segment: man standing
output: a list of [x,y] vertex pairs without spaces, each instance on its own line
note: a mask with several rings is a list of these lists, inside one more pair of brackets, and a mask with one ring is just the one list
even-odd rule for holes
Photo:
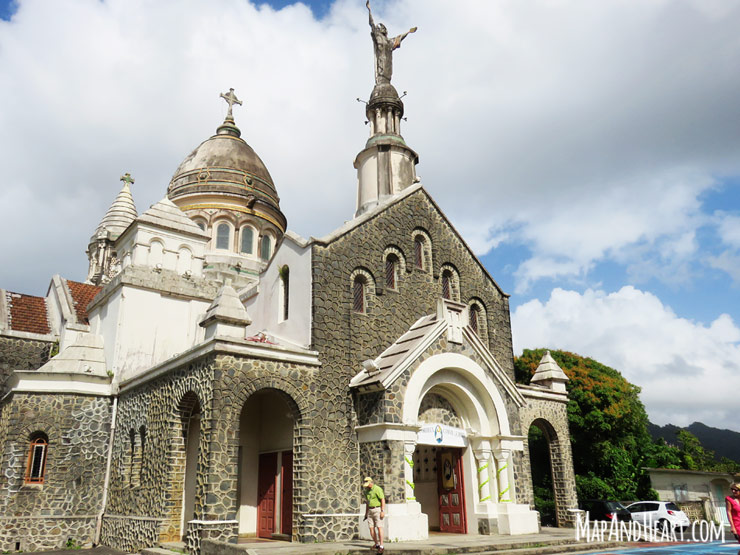
[[369,528],[371,537],[374,542],[374,547],[380,555],[384,552],[382,521],[385,515],[385,502],[383,490],[379,486],[375,485],[371,477],[366,477],[363,483],[364,493],[366,501],[366,506],[365,521],[370,517]]

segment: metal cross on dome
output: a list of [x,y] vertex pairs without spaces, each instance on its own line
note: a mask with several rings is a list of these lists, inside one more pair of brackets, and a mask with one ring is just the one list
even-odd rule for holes
[[234,93],[234,89],[230,88],[228,93],[221,93],[220,97],[225,99],[229,106],[227,118],[233,119],[232,110],[234,104],[242,105],[242,101],[238,100],[238,99]]
[[120,177],[120,181],[124,182],[126,184],[130,185],[134,183],[134,179],[128,172],[126,173]]

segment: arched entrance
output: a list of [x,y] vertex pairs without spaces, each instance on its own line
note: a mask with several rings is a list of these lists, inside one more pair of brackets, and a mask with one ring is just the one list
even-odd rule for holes
[[547,428],[547,423],[536,419],[529,428],[527,439],[531,468],[534,502],[535,510],[539,511],[541,526],[557,526],[557,515],[552,474],[552,467],[550,449],[550,438]]
[[[498,379],[469,357],[455,353],[444,353],[429,357],[419,365],[409,380],[403,405],[403,423],[410,425],[415,424],[421,428],[413,444],[405,440],[404,450],[415,459],[406,468],[407,498],[420,503],[432,530],[438,527],[442,531],[466,533],[489,533],[497,528],[500,533],[523,533],[537,530],[536,514],[515,503],[514,474],[511,463],[513,451],[523,449],[523,438],[511,435],[507,410],[501,390],[507,390],[514,402],[522,405],[524,401],[514,384],[504,375]],[[414,483],[418,477],[420,486]]]
[[275,389],[263,389],[249,397],[242,408],[239,425],[237,500],[239,528],[239,535],[243,537],[258,537],[290,540],[292,532],[293,504],[293,457],[294,429],[298,415],[293,402],[286,394]]
[[195,505],[198,465],[201,424],[201,408],[197,398],[194,394],[190,393],[183,400],[181,413],[183,436],[185,447],[185,465],[182,520],[181,525],[181,534],[184,540],[187,521],[195,519]]

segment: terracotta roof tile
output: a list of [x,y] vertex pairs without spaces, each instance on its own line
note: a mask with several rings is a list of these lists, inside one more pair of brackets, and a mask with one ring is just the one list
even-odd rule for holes
[[72,296],[78,323],[85,324],[89,324],[87,311],[87,307],[101,289],[102,287],[89,284],[81,283],[70,280],[65,280]]
[[9,292],[6,292],[6,298],[9,311],[9,322],[11,330],[41,334],[49,334],[51,331],[49,323],[45,298],[32,296]]

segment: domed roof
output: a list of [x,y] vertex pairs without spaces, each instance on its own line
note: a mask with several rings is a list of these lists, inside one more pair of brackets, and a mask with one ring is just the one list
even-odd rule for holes
[[255,215],[277,225],[283,232],[286,227],[286,220],[279,207],[279,198],[271,176],[262,160],[241,137],[241,132],[235,124],[230,111],[223,124],[218,127],[216,134],[203,142],[185,158],[174,174],[168,188],[168,198],[184,211],[206,208],[212,208],[236,211]]
[[123,187],[111,205],[99,224],[91,238],[91,243],[103,235],[114,241],[128,226],[137,217],[137,213],[129,185],[135,181],[127,172],[121,179],[124,183]]

